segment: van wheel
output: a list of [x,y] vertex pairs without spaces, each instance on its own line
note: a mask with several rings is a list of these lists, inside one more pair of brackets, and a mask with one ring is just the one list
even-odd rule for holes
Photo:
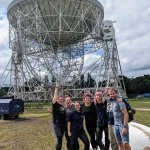
[[19,115],[15,115],[15,119],[18,119]]
[[1,120],[4,120],[5,119],[3,114],[2,116],[1,114]]
[[9,119],[9,115],[5,114],[4,117],[5,119]]

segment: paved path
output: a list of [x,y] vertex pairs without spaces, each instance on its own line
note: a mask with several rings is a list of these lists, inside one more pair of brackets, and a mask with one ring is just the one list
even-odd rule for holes
[[133,103],[150,103],[150,102],[144,102],[140,101],[142,102],[136,102],[136,101]]
[[136,110],[149,111],[150,111],[150,109],[142,108],[135,108]]
[[[130,138],[130,143],[132,150],[150,150],[150,128],[143,125],[137,123],[131,122],[130,124],[129,122]],[[90,149],[92,150],[92,148]],[[111,150],[111,148],[109,149]],[[100,150],[99,148],[98,150]],[[104,139],[103,140],[104,142]]]

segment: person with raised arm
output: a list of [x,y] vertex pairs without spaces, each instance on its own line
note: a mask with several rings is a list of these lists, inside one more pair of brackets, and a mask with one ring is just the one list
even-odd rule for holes
[[60,86],[58,85],[60,84],[56,84],[54,95],[52,102],[52,108],[53,122],[52,120],[55,136],[56,134],[57,141],[55,149],[57,150],[61,150],[62,148],[62,139],[64,134],[66,122],[66,114],[65,109],[63,105],[63,98],[62,96],[58,96],[58,90]]

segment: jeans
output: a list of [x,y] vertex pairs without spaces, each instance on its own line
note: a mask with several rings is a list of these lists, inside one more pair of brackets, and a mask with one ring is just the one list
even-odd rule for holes
[[72,131],[71,132],[72,136],[71,134],[71,150],[77,150],[76,147],[78,140],[79,137],[81,140],[84,144],[84,150],[89,150],[89,144],[90,146],[88,138],[84,130],[85,129],[80,129],[82,130]]
[[[108,136],[108,127],[106,124],[105,126],[97,127],[96,130],[96,141],[101,150],[106,149],[104,150],[109,150],[110,142]],[[103,132],[104,130],[105,138],[105,147],[102,141],[103,136]]]
[[57,150],[61,150],[62,148],[62,140],[65,129],[65,127],[64,126],[60,126],[56,124],[53,124],[53,126],[54,132],[57,138],[57,142],[55,147],[56,149]]
[[61,150],[62,148],[62,138],[64,137],[60,136],[57,136],[57,140],[56,147],[55,145],[56,150]]
[[123,125],[114,125],[114,130],[117,142],[128,143],[129,143],[129,128],[127,125],[127,134],[123,135],[122,133],[123,127]]

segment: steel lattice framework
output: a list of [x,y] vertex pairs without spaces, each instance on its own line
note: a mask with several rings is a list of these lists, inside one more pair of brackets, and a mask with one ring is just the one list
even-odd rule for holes
[[[125,96],[125,88],[121,86],[123,82],[121,69],[117,47],[115,37],[115,33],[112,21],[106,21],[102,23],[104,15],[104,11],[102,5],[96,0],[15,0],[8,6],[8,18],[10,26],[9,29],[9,44],[12,51],[12,55],[10,63],[11,65],[9,70],[11,78],[10,87],[8,94],[20,97],[25,100],[42,100],[49,99],[50,95],[48,88],[53,86],[52,81],[59,81],[63,86],[63,92],[70,94],[74,98],[82,97],[83,90],[93,93],[100,88],[104,87],[104,80],[105,82],[105,86],[111,86],[115,87],[119,90],[121,95]],[[89,73],[96,81],[95,85],[91,88],[87,87],[77,88],[77,80],[79,85],[81,83],[80,76],[84,73],[84,80],[86,79]],[[84,69],[84,59],[86,55],[96,55],[97,60],[93,60],[94,63],[88,68]]]

